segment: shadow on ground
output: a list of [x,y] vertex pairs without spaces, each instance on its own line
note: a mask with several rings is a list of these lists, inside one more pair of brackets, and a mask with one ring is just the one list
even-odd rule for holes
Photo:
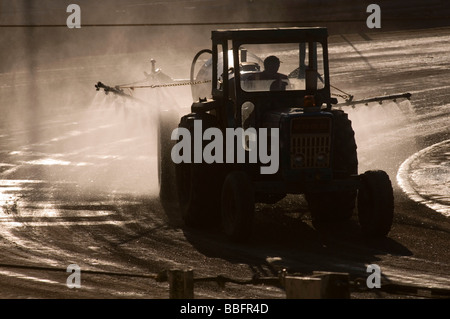
[[233,264],[246,264],[256,276],[277,276],[280,270],[286,269],[290,273],[310,274],[314,271],[346,272],[352,275],[359,276],[366,273],[367,265],[379,262],[381,255],[411,256],[412,252],[400,243],[388,237],[370,240],[363,237],[360,231],[356,216],[346,222],[332,224],[316,230],[312,225],[307,207],[302,196],[291,196],[274,205],[257,205],[255,220],[250,238],[245,243],[238,243],[232,242],[225,237],[218,225],[202,229],[195,229],[184,226],[178,215],[178,208],[173,202],[162,204],[171,224],[182,229],[186,240],[199,252],[209,258],[218,258],[223,259]]

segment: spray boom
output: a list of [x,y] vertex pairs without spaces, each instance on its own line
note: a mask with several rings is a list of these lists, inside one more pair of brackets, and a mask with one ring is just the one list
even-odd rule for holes
[[[156,68],[156,61],[151,58],[151,69],[150,73],[144,72],[145,80],[125,85],[117,85],[113,87],[106,85],[99,81],[95,86],[97,91],[103,89],[106,94],[110,93],[129,98],[135,98],[130,94],[125,93],[123,89],[151,88],[165,87],[174,86],[189,85],[193,88],[194,84],[201,84],[210,82],[210,80],[197,80],[194,76],[194,67],[197,60],[202,53],[213,53],[208,49],[197,53],[192,63],[191,68],[190,80],[176,80],[164,73],[158,68]],[[410,100],[412,93],[407,93],[379,96],[355,100],[354,96],[330,84],[330,86],[343,94],[331,94],[343,98],[346,102],[337,103],[337,99],[333,99],[331,103],[337,107],[348,106],[354,107],[358,104],[363,104],[367,105],[370,103],[377,102],[381,104],[386,100],[392,100],[395,102],[399,99],[405,99]]]
[[368,105],[368,104],[373,102],[377,102],[381,104],[386,100],[392,100],[395,102],[399,99],[405,99],[410,100],[410,99],[412,95],[411,93],[405,93],[401,94],[396,94],[392,95],[380,96],[368,98],[357,100],[353,100],[353,96],[351,96],[344,102],[336,104],[336,106],[350,106],[355,107],[356,104],[363,104]]
[[130,95],[126,94],[123,90],[116,86],[117,87],[113,87],[106,85],[99,81],[95,86],[96,90],[99,91],[102,89],[104,90],[105,94],[107,94],[110,92],[111,92],[118,95],[124,96],[131,97]]

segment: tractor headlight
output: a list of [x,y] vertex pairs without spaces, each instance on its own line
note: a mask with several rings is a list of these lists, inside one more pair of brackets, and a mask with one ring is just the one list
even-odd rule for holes
[[324,163],[327,159],[327,155],[323,153],[319,153],[316,158],[317,162],[317,164],[320,164]]
[[294,165],[300,167],[304,165],[305,158],[303,154],[296,154],[294,157]]

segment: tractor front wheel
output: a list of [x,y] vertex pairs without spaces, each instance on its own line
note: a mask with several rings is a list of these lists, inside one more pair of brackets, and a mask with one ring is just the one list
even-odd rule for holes
[[359,222],[363,235],[369,237],[383,237],[388,234],[392,226],[394,210],[394,200],[392,184],[386,172],[378,170],[368,171],[361,175],[361,187],[358,193],[358,197],[357,201]]

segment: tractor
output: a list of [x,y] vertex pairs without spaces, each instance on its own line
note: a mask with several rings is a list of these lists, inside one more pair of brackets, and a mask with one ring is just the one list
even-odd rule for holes
[[[369,237],[382,237],[388,234],[392,226],[394,210],[393,189],[388,174],[381,170],[371,170],[358,175],[357,147],[351,121],[343,110],[334,108],[338,100],[331,95],[327,45],[328,31],[325,27],[292,28],[244,29],[212,30],[212,48],[200,51],[194,58],[191,69],[191,81],[203,84],[191,86],[196,100],[191,106],[191,112],[181,117],[177,128],[192,134],[180,136],[173,132],[173,119],[166,115],[161,116],[159,149],[162,193],[175,191],[167,185],[175,185],[183,221],[187,226],[200,227],[215,224],[220,225],[227,237],[234,241],[244,241],[250,236],[255,212],[255,203],[273,204],[281,200],[288,194],[303,194],[308,204],[314,227],[350,219],[356,207],[362,233]],[[194,139],[213,129],[226,135],[228,130],[241,128],[244,134],[235,136],[234,148],[217,146],[216,152],[231,153],[234,161],[195,159],[195,154],[174,153],[174,143],[184,141],[184,145],[200,144]],[[260,173],[267,162],[251,160],[251,152],[260,146],[262,128],[270,135],[265,141],[268,153],[277,154],[279,166],[276,172],[269,174]],[[196,60],[203,54],[210,54],[211,58],[195,73]],[[200,152],[204,151],[208,141],[202,139]],[[236,159],[236,154],[245,154],[245,160]],[[174,162],[177,156],[188,160]],[[275,143],[271,132],[277,132]]]
[[[166,108],[159,108],[158,145],[158,176],[161,200],[173,202],[175,194],[184,224],[194,227],[220,225],[227,237],[234,241],[245,241],[251,233],[256,203],[274,204],[289,194],[305,195],[311,215],[314,228],[351,219],[356,207],[362,234],[368,237],[385,237],[389,232],[393,223],[394,207],[393,188],[388,174],[381,170],[371,170],[358,174],[357,147],[351,121],[340,106],[362,104],[412,97],[409,93],[354,100],[352,95],[346,94],[343,104],[332,96],[330,80],[328,58],[328,30],[323,27],[297,27],[292,28],[240,29],[216,30],[211,32],[212,48],[199,51],[192,61],[189,80],[174,80],[156,68],[153,59],[151,74],[145,73],[146,80],[128,85],[111,87],[99,82],[95,85],[96,89],[146,103],[126,93],[125,89],[150,88],[154,89],[165,86],[190,85],[194,101],[188,114],[181,116]],[[204,54],[211,55],[196,73],[196,66]],[[267,167],[269,157],[275,169]]]

